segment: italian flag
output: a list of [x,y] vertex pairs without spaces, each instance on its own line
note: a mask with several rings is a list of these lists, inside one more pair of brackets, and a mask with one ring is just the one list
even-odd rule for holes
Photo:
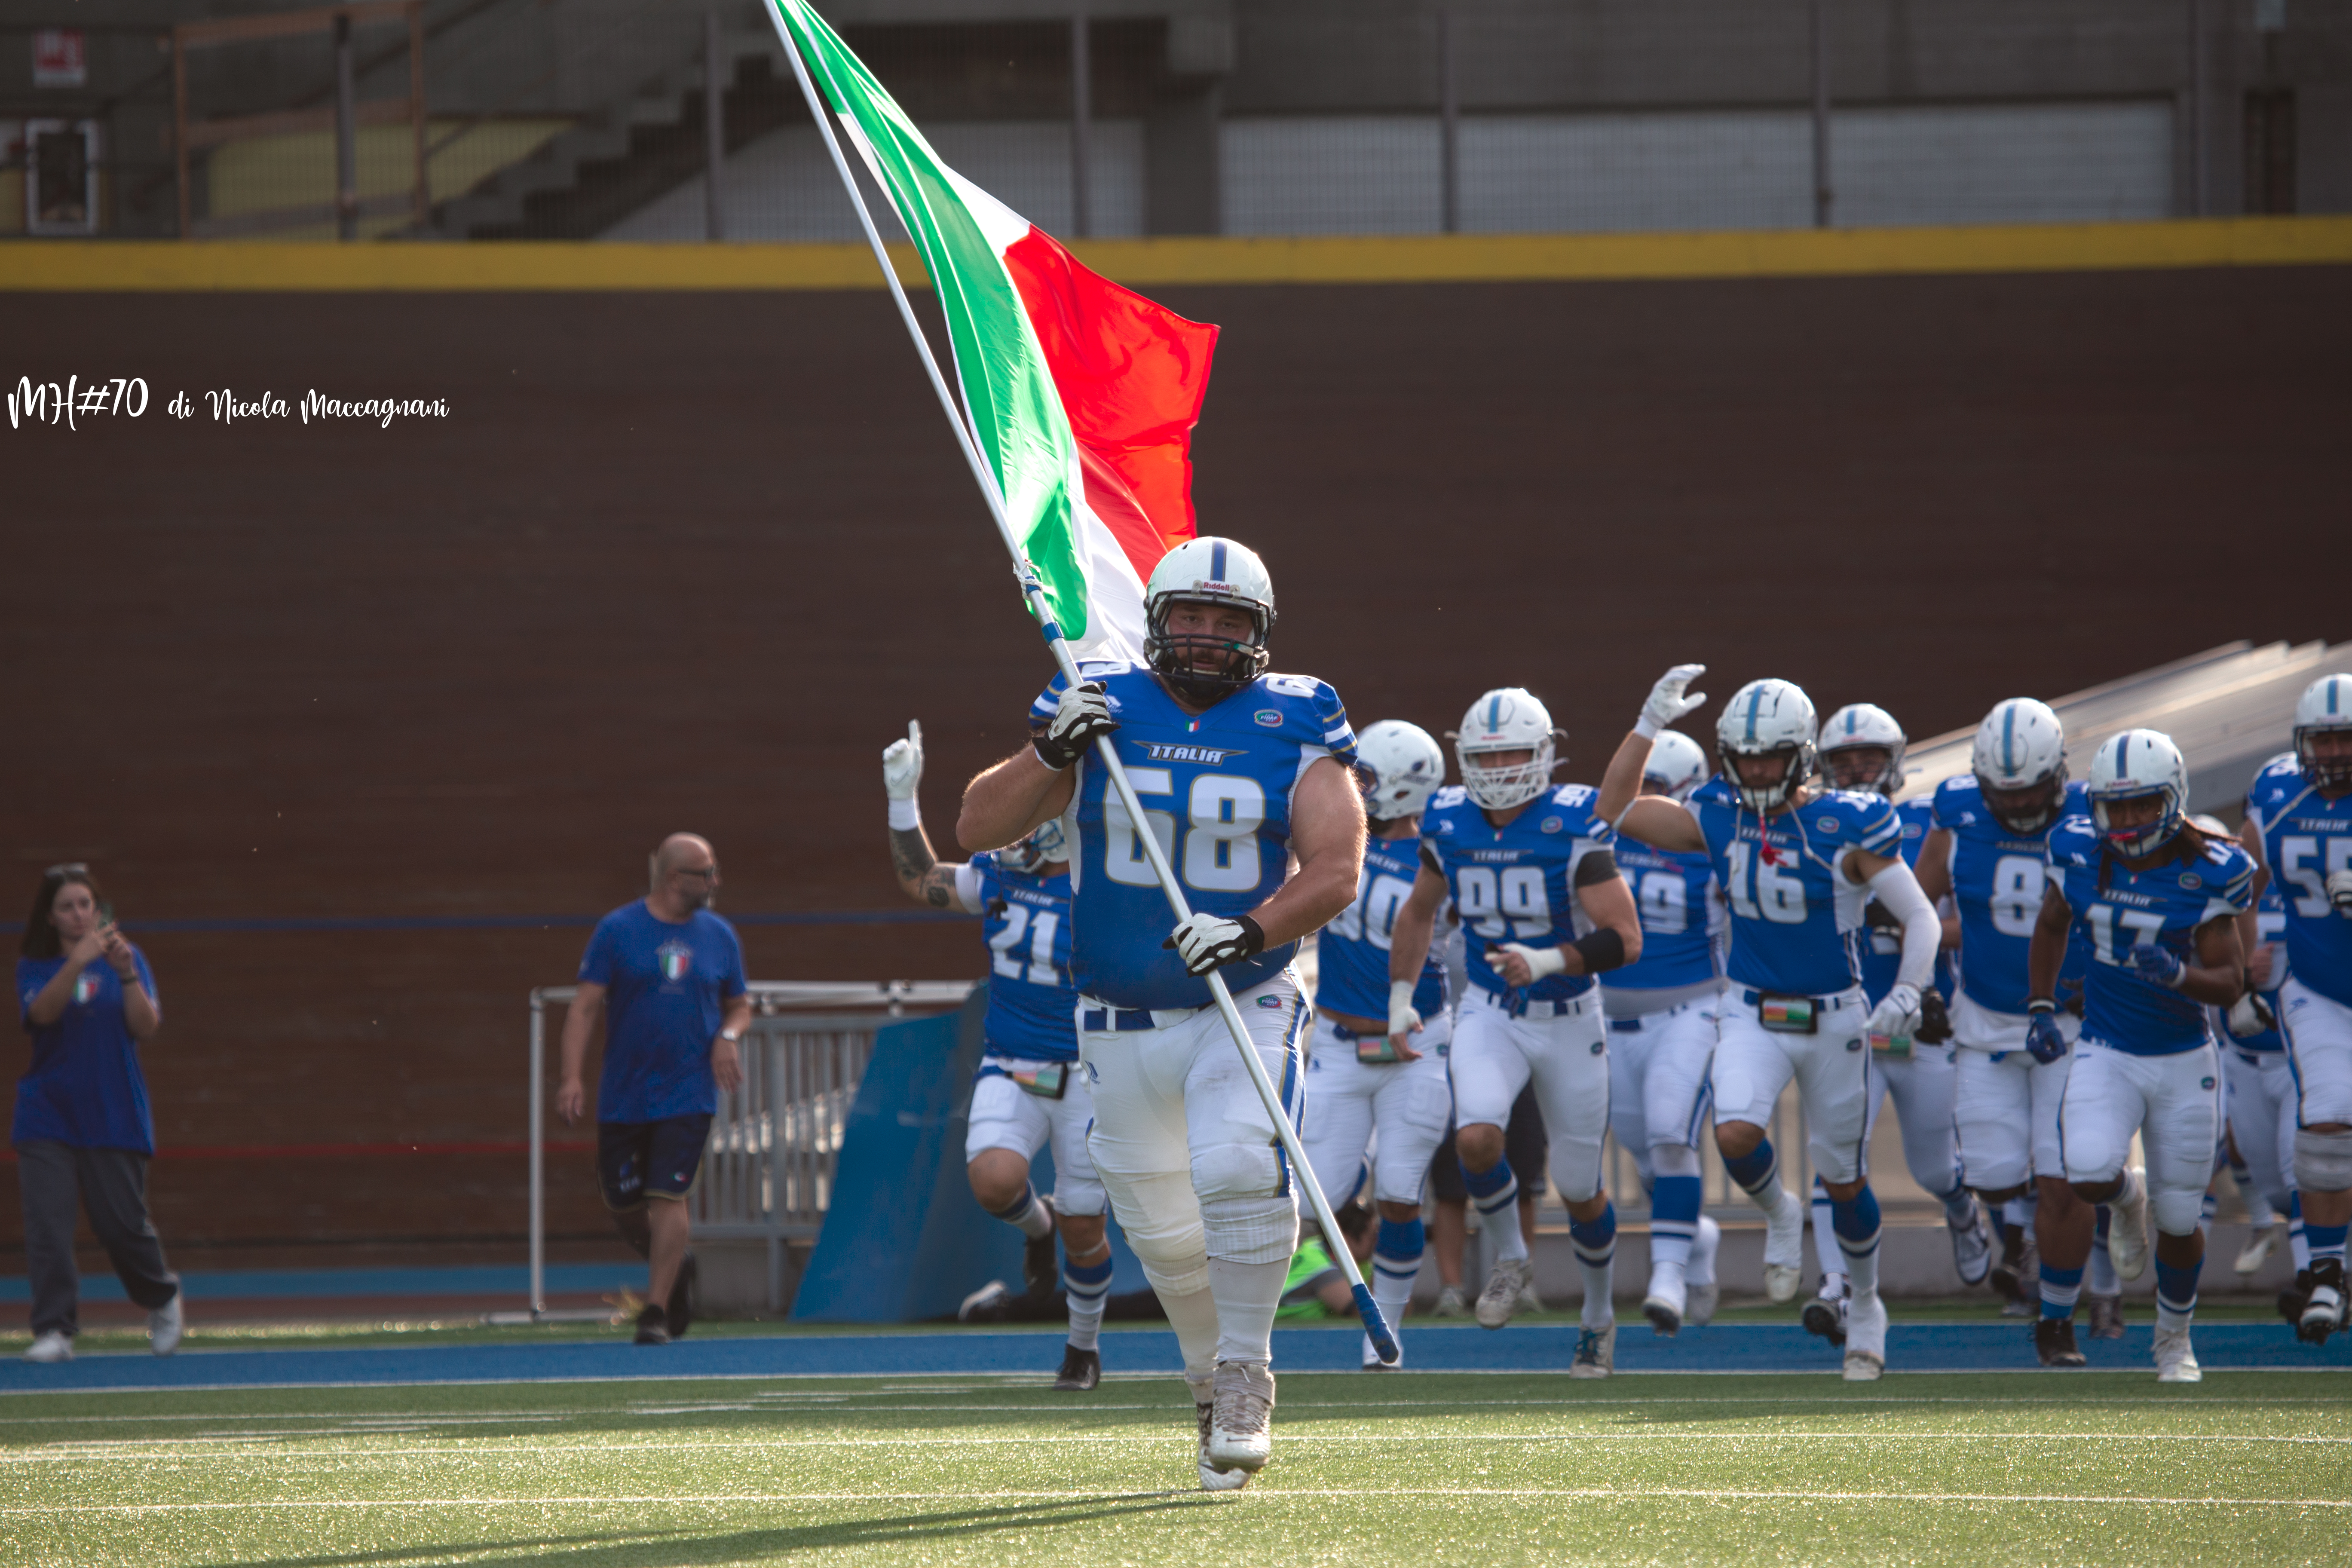
[[1195,535],[1189,443],[1206,390],[1218,329],[1189,321],[1088,270],[1056,241],[949,167],[870,72],[803,0],[768,0],[778,30],[799,53],[915,245],[942,307],[967,418],[1013,532],[1043,583],[1055,618],[1076,657],[1137,657],[1143,636],[1142,584],[1167,550]]

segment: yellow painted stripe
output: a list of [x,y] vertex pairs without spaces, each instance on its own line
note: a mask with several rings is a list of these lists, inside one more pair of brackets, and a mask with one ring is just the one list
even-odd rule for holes
[[[1077,242],[1072,249],[1097,269],[1126,284],[1311,284],[1738,278],[2037,272],[2352,263],[2352,217],[2295,217],[2118,224],[1621,235],[1137,239]],[[850,289],[880,286],[863,245],[638,245],[606,243],[333,244],[32,241],[0,247],[0,291],[547,291]],[[909,247],[892,247],[900,278],[919,287],[923,273]]]

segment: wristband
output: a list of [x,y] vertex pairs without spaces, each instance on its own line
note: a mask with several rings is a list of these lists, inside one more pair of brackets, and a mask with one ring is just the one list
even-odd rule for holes
[[920,827],[920,816],[918,802],[911,799],[891,799],[888,804],[888,826],[895,831],[910,831]]
[[1622,936],[1612,928],[1601,928],[1577,939],[1571,944],[1582,958],[1586,975],[1594,975],[1621,967],[1626,963]]
[[2043,1013],[2054,1013],[2057,1009],[2054,1000],[2047,998],[2030,998],[2026,1008],[2029,1016]]

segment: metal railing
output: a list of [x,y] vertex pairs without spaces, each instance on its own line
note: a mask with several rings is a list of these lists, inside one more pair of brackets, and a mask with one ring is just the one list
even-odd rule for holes
[[[824,1222],[845,1124],[878,1028],[901,1017],[961,1006],[974,983],[893,981],[883,983],[753,983],[747,987],[755,1009],[741,1051],[745,1078],[740,1089],[720,1094],[699,1181],[689,1201],[696,1233],[715,1239],[758,1239],[767,1243],[768,1308],[781,1310],[784,1258],[790,1241],[814,1238]],[[547,1308],[545,1284],[547,1012],[550,1005],[568,1006],[577,995],[576,985],[535,988],[530,994],[529,1205],[530,1305],[526,1311],[490,1314],[497,1321],[542,1321],[609,1316],[604,1309],[571,1313]]]

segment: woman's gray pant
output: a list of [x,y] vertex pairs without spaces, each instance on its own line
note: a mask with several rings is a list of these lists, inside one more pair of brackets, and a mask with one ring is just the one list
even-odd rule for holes
[[16,1143],[26,1260],[33,1299],[32,1329],[36,1334],[55,1331],[72,1336],[78,1331],[79,1283],[73,1245],[78,1200],[131,1300],[150,1311],[170,1302],[179,1292],[179,1279],[168,1267],[146,1206],[143,1183],[149,1156],[130,1151],[78,1147],[58,1142],[36,1141]]

